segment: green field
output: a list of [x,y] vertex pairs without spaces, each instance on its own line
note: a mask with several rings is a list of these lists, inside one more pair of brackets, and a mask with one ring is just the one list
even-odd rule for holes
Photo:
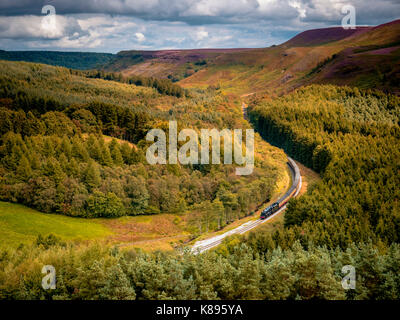
[[99,222],[92,219],[75,218],[53,214],[45,214],[18,204],[4,202],[0,202],[0,247],[8,246],[15,247],[22,243],[29,243],[35,240],[39,234],[44,236],[51,233],[59,237],[64,240],[86,240],[103,238],[112,234],[108,228]]

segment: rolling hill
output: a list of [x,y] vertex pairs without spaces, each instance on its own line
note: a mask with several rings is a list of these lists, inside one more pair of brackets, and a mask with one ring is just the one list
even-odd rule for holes
[[316,29],[310,30],[302,32],[283,44],[284,45],[292,47],[312,46],[316,46],[333,42],[341,40],[351,36],[357,36],[371,29],[371,27],[358,27],[355,29],[344,29],[341,27],[330,27],[332,28]]
[[[304,300],[341,299],[400,300],[400,174],[400,97],[382,90],[399,93],[400,20],[384,25],[347,31],[335,28],[306,31],[278,46],[256,49],[137,51],[122,52],[102,66],[106,71],[121,72],[128,78],[101,70],[81,71],[28,62],[0,61],[0,299],[50,300],[121,299],[155,300],[186,299],[258,300],[273,299]],[[152,165],[145,159],[150,141],[144,137],[150,128],[169,131],[169,120],[177,120],[180,128],[193,128],[198,135],[203,128],[249,129],[251,124],[243,118],[243,110],[256,131],[254,172],[247,176],[236,176],[235,165],[178,164]],[[203,239],[211,232],[220,233],[258,214],[258,208],[273,202],[291,181],[285,153],[322,175],[301,197],[290,200],[283,216],[250,234],[227,237],[215,251],[193,256],[186,246],[196,237]],[[57,276],[56,289],[46,291],[42,285],[44,264],[54,266]],[[343,265],[356,271],[357,286],[348,291],[343,284]],[[171,79],[187,89],[183,94],[171,94],[172,82],[143,76]],[[245,106],[241,98],[260,93]],[[149,253],[134,248],[157,251]],[[51,61],[57,65],[62,59]]]
[[374,27],[359,27],[347,30],[337,27],[310,30],[304,31],[282,44],[265,48],[247,49],[243,48],[231,49],[207,49],[140,51],[136,50],[122,51],[116,54],[27,51],[12,52],[0,51],[0,59],[9,60],[21,60],[62,66],[78,69],[103,69],[108,72],[119,72],[128,77],[133,75],[169,79],[185,87],[220,87],[228,92],[241,95],[256,92],[263,94],[280,94],[301,86],[314,83],[358,86],[362,88],[377,88],[395,93],[399,93],[400,19]]
[[228,92],[242,95],[251,92],[260,92],[266,94],[283,93],[306,84],[317,83],[328,83],[358,86],[362,88],[376,87],[388,91],[399,92],[399,63],[400,19],[392,22],[374,27],[360,27],[348,30],[338,27],[304,31],[283,44],[267,48],[247,49],[209,49],[187,50],[145,51],[126,51],[118,53],[115,58],[104,67],[109,71],[119,71],[126,75],[140,75],[171,79],[180,83],[183,87],[202,87],[213,86],[220,87]]
[[251,92],[272,93],[283,93],[306,84],[317,83],[330,83],[340,85],[358,86],[362,88],[377,88],[396,93],[400,92],[399,77],[399,63],[400,19],[389,23],[374,27],[364,27],[353,30],[344,30],[340,28],[317,29],[303,32],[287,42],[274,47],[229,53],[224,54],[213,64],[180,82],[183,86],[218,85],[230,91],[242,94]]
[[104,66],[107,71],[120,71],[126,76],[134,75],[151,76],[162,78],[168,78],[175,81],[185,78],[206,67],[209,63],[217,60],[220,56],[230,52],[239,52],[248,50],[246,49],[198,49],[196,50],[172,50],[150,51],[135,51],[137,50],[119,52],[114,59]]
[[[85,72],[35,63],[0,61],[0,201],[18,203],[45,213],[55,213],[75,218],[110,218],[154,214],[169,214],[180,215],[174,223],[174,217],[159,221],[162,227],[152,231],[148,229],[137,229],[136,224],[128,227],[115,226],[118,241],[133,241],[132,234],[138,242],[153,237],[196,235],[219,229],[254,212],[258,206],[266,202],[289,183],[289,174],[286,170],[286,157],[283,152],[261,141],[261,137],[256,135],[255,167],[252,175],[240,176],[234,174],[236,165],[177,165],[155,166],[147,161],[145,155],[150,144],[145,135],[152,127],[168,131],[170,119],[179,121],[179,128],[215,128],[248,128],[249,124],[244,119],[238,102],[216,90],[189,90],[188,95],[178,97],[161,93],[154,87],[124,83],[108,79],[92,78]],[[0,217],[0,230],[19,238],[26,229],[25,214],[20,214],[21,221],[17,216]],[[165,234],[166,227],[181,223],[184,229],[175,229],[174,234]],[[43,228],[39,225],[31,225],[31,241]],[[13,210],[13,206],[5,205],[6,209],[0,208],[0,212]],[[203,215],[206,220],[199,225]],[[205,216],[212,211],[214,216]],[[59,231],[55,235],[64,236]]]

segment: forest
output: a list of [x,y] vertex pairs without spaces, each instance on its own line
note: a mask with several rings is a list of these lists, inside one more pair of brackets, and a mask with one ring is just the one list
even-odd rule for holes
[[[164,213],[176,213],[184,216],[188,231],[196,235],[212,230],[217,230],[230,223],[251,213],[255,208],[271,199],[276,191],[275,184],[280,171],[272,159],[259,159],[253,175],[240,177],[234,174],[235,165],[176,165],[154,166],[148,164],[145,158],[146,147],[150,144],[144,139],[148,129],[156,127],[168,129],[168,119],[179,119],[179,127],[219,127],[231,123],[232,126],[242,121],[240,112],[224,112],[221,107],[230,105],[231,101],[214,91],[191,91],[192,98],[172,96],[161,92],[152,85],[143,87],[132,84],[116,82],[113,78],[107,80],[86,78],[86,74],[66,69],[34,64],[2,62],[0,66],[2,70],[0,96],[0,199],[26,205],[42,212],[89,218],[109,218],[122,216]],[[168,106],[167,110],[156,110],[160,103]],[[210,109],[207,115],[201,109],[206,105]],[[192,113],[184,112],[191,108]]]
[[85,70],[90,69],[95,69],[113,61],[115,55],[108,53],[80,52],[43,51],[10,51],[0,50],[0,59],[12,61],[23,61],[41,63],[75,69]]
[[94,78],[121,82],[131,84],[138,86],[142,86],[155,88],[160,94],[164,94],[179,97],[185,96],[185,90],[177,84],[172,83],[172,81],[168,79],[159,79],[151,77],[147,77],[136,75],[125,77],[120,73],[105,72],[101,70],[92,70],[88,71],[78,72],[78,74],[83,74],[89,78]]
[[[371,243],[351,244],[346,250],[332,249],[310,245],[306,250],[297,240],[292,246],[285,249],[278,248],[261,253],[259,249],[237,241],[225,244],[216,251],[197,255],[184,251],[180,255],[162,252],[148,253],[142,251],[126,250],[94,244],[87,246],[78,246],[60,242],[57,238],[49,236],[45,238],[39,236],[35,243],[30,246],[21,246],[16,250],[0,250],[0,299],[85,300],[129,300],[222,299],[226,300],[241,299],[297,300],[322,299],[338,300],[383,299],[400,299],[400,249],[399,244],[393,244],[382,251]],[[41,270],[44,265],[50,263],[57,269],[57,286],[55,290],[44,290],[41,286]],[[344,290],[340,283],[342,278],[341,267],[350,264],[357,268],[357,284],[355,290]]]
[[360,90],[356,88],[314,85],[299,89],[283,97],[268,101],[254,102],[249,111],[250,118],[262,136],[273,144],[282,148],[291,156],[307,166],[321,173],[322,181],[301,198],[292,200],[285,215],[285,230],[271,235],[268,241],[272,248],[278,245],[283,248],[290,246],[297,240],[306,246],[310,242],[316,245],[345,249],[352,243],[366,243],[370,241],[375,245],[386,246],[400,241],[400,213],[398,201],[400,197],[399,185],[400,153],[398,146],[400,142],[400,97],[375,90]]
[[[263,227],[244,236],[228,237],[217,249],[195,256],[183,245],[174,252],[148,252],[99,243],[66,242],[53,235],[39,235],[33,244],[0,249],[0,299],[139,299],[389,299],[400,299],[400,209],[399,205],[400,161],[400,97],[379,91],[329,85],[310,85],[279,97],[259,99],[256,95],[249,104],[248,114],[252,123],[263,138],[303,164],[320,173],[322,180],[310,187],[306,194],[291,200],[285,213],[283,226],[271,230]],[[90,77],[70,69],[33,64],[0,61],[0,200],[21,203],[48,213],[88,218],[113,218],[123,215],[137,215],[173,212],[182,214],[193,237],[222,227],[253,212],[259,205],[276,197],[276,185],[281,176],[285,155],[272,149],[259,150],[253,175],[239,177],[233,174],[235,166],[183,166],[179,165],[149,166],[144,159],[146,143],[143,138],[148,128],[168,128],[168,120],[177,119],[182,127],[246,128],[239,105],[215,88],[191,89],[188,95],[169,94],[152,85],[145,86],[100,76]],[[41,269],[47,263],[57,268],[57,290],[43,290]],[[353,264],[357,271],[357,286],[355,290],[344,290],[341,284],[343,265]]]

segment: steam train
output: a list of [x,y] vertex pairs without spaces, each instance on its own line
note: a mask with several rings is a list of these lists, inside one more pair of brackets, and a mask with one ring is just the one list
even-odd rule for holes
[[293,182],[291,188],[276,202],[272,204],[266,208],[261,212],[260,219],[263,220],[267,218],[272,215],[285,205],[301,186],[300,185],[300,173],[299,169],[293,160],[289,156],[287,164],[290,170],[292,176],[292,180]]

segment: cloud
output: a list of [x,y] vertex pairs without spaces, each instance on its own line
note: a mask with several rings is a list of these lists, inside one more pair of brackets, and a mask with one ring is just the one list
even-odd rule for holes
[[27,16],[5,17],[0,17],[0,38],[11,38],[16,39],[20,38],[25,39],[58,39],[64,36],[80,35],[81,36],[88,34],[81,28],[76,19],[66,16],[59,16],[51,17],[47,16],[43,17],[35,16]]
[[[120,50],[139,49],[228,47],[263,47],[282,42],[299,32],[308,29],[340,25],[343,15],[340,10],[344,5],[350,3],[356,8],[357,24],[375,25],[399,18],[400,4],[398,0],[316,0],[97,0],[74,1],[60,0],[44,1],[30,0],[0,0],[0,49],[19,49],[85,50],[115,52]],[[56,12],[56,24],[42,22],[49,18],[41,14],[42,6],[46,4],[54,5]]]
[[143,34],[143,33],[138,32],[136,33],[135,34],[136,38],[138,42],[142,42],[146,39],[144,35]]
[[274,28],[264,24],[250,25],[237,24],[197,26],[190,25],[183,22],[153,21],[148,21],[127,16],[111,16],[103,14],[80,14],[78,15],[57,15],[57,32],[51,36],[41,29],[43,17],[33,16],[18,16],[0,17],[0,48],[7,50],[29,50],[36,49],[111,52],[136,49],[140,50],[186,48],[204,48],[249,47],[266,46],[273,43],[283,42],[289,36],[279,31],[273,35]]
[[199,41],[206,39],[209,35],[207,31],[203,28],[200,28],[196,33],[195,38],[198,42]]
[[145,0],[87,0],[83,1],[57,0],[46,1],[28,0],[2,0],[0,4],[0,15],[40,15],[42,6],[47,3],[55,7],[57,14],[106,14],[131,16],[145,20],[168,21],[181,21],[191,24],[227,24],[266,20],[287,22],[287,19],[305,19],[318,22],[328,19],[329,22],[337,21],[340,15],[340,8],[346,4],[351,4],[356,7],[360,21],[366,23],[370,21],[385,21],[393,19],[399,16],[400,4],[398,0],[274,0]]
[[289,1],[289,3],[288,3],[291,7],[296,9],[300,18],[305,19],[307,15],[306,16],[307,11],[304,7],[300,1],[296,1],[292,0],[293,1]]

